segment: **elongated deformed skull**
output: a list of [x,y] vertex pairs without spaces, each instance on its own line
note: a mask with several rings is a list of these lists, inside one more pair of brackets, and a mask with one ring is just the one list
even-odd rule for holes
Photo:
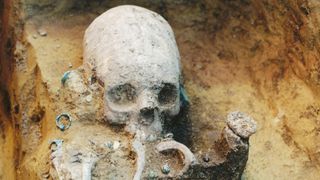
[[84,62],[90,65],[96,72],[97,77],[99,81],[104,83],[105,91],[105,114],[106,118],[110,123],[117,124],[126,124],[127,130],[134,133],[138,130],[149,133],[157,132],[161,132],[163,117],[170,117],[178,114],[180,108],[179,104],[180,58],[173,32],[170,26],[164,18],[152,11],[136,6],[125,5],[112,8],[95,19],[85,32],[84,43]]

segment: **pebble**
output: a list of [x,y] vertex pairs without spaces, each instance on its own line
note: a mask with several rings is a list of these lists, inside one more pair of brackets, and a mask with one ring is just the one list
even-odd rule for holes
[[37,31],[40,36],[47,36],[47,31],[44,29],[38,29]]
[[167,163],[163,165],[161,170],[163,174],[169,174],[170,172],[170,167]]
[[73,67],[72,63],[69,63],[68,67],[71,68]]
[[151,170],[150,172],[149,170],[148,177],[148,178],[152,178],[151,179],[158,177],[157,176],[155,172]]
[[44,173],[43,175],[42,173],[42,178],[47,179],[49,179],[50,175],[49,173]]
[[86,98],[86,100],[89,104],[92,100],[92,95],[87,95]]
[[120,146],[120,142],[118,141],[114,141],[113,144],[113,150],[117,150]]
[[209,155],[206,153],[203,158],[204,163],[205,162],[209,162],[210,160]]
[[109,149],[113,149],[113,142],[109,141],[106,143],[105,142],[105,146],[109,148]]

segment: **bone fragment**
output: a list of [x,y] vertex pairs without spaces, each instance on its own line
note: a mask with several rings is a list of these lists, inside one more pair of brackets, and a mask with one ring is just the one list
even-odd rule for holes
[[141,142],[137,139],[135,139],[133,143],[133,147],[135,152],[136,152],[137,156],[137,169],[133,179],[136,180],[140,180],[142,175],[143,169],[144,171],[145,161],[145,149]]

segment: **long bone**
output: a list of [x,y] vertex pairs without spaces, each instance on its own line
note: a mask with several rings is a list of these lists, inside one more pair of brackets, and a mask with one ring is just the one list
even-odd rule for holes
[[135,152],[136,152],[138,158],[137,159],[137,169],[133,179],[136,180],[140,180],[144,169],[145,163],[145,149],[141,142],[137,139],[135,139],[133,143],[133,147]]
[[[140,180],[144,169],[145,163],[145,148],[143,144],[140,142],[144,142],[146,138],[145,135],[145,133],[139,130],[136,130],[136,132],[132,146],[137,155],[137,167],[136,172],[134,176],[134,180]],[[159,120],[159,115],[157,111],[155,109],[154,118],[156,121]]]
[[88,157],[83,159],[82,170],[82,180],[91,180],[91,172],[93,167],[98,159],[98,158],[93,155],[92,157],[91,155]]

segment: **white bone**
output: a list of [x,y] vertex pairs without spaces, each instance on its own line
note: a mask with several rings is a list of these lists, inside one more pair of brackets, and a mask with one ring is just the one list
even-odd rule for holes
[[91,172],[94,165],[98,159],[95,154],[87,153],[85,157],[81,158],[81,162],[78,163],[70,162],[70,155],[68,152],[64,152],[62,146],[60,146],[62,145],[58,146],[56,151],[54,151],[51,155],[52,162],[55,169],[57,173],[59,180],[72,179],[91,180]]
[[141,142],[137,139],[135,139],[133,143],[133,147],[135,152],[136,152],[137,156],[137,169],[133,179],[136,180],[140,180],[144,169],[145,163],[145,149]]
[[[84,38],[84,62],[96,71],[97,78],[102,81],[105,87],[105,114],[106,118],[110,123],[121,124],[128,124],[126,130],[132,133],[136,133],[136,129],[142,129],[147,135],[152,134],[159,134],[162,130],[162,126],[161,119],[156,116],[141,113],[143,109],[150,109],[150,114],[154,108],[161,115],[164,111],[169,116],[177,115],[180,109],[179,104],[180,57],[173,32],[166,20],[156,13],[141,7],[126,5],[116,7],[107,11],[95,19],[86,30]],[[169,103],[159,103],[159,93],[163,87],[170,87],[175,95]],[[134,90],[129,92],[135,96],[130,96],[129,100],[123,103],[118,103],[122,98],[121,93],[114,93],[118,96],[113,99],[114,94],[109,92],[119,92],[111,89],[120,86],[125,89]],[[146,125],[139,124],[139,119],[145,122],[151,121]],[[130,84],[130,86],[121,86],[125,84]]]

